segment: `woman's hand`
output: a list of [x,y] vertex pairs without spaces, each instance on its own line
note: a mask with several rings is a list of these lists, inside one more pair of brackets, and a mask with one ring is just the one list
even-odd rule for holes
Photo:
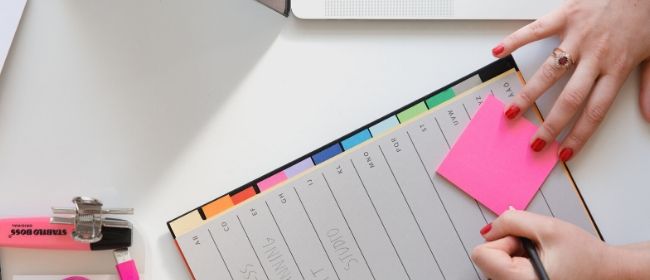
[[[515,118],[525,111],[571,67],[575,67],[575,71],[541,127],[531,140],[531,148],[536,151],[540,151],[549,143],[567,126],[574,115],[584,106],[583,110],[574,126],[561,145],[559,156],[561,160],[566,161],[579,151],[599,126],[627,77],[636,66],[650,59],[650,1],[642,0],[567,0],[559,9],[518,30],[507,37],[491,51],[497,57],[504,57],[524,45],[553,35],[559,35],[562,40],[559,49],[568,53],[575,64],[564,67],[552,56],[543,64],[509,106],[505,113],[508,118]],[[641,90],[639,100],[642,112],[646,120],[650,121],[650,63],[646,62],[642,67]]]
[[519,240],[513,236],[527,237],[537,244],[540,257],[550,278],[555,280],[564,279],[650,279],[650,243],[617,247],[608,245],[574,225],[557,219],[522,211],[508,210],[482,231],[483,236],[488,242],[475,248],[472,254],[472,259],[483,272],[491,279],[516,279],[520,280],[531,279],[537,279],[535,272],[529,260],[521,256],[524,252]]

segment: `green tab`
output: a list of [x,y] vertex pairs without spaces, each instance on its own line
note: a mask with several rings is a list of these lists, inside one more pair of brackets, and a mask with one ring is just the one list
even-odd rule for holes
[[425,103],[421,102],[397,114],[398,120],[399,118],[400,123],[403,123],[417,116],[422,113],[427,111],[428,109]]
[[435,95],[431,97],[426,100],[426,104],[429,108],[433,108],[446,101],[455,97],[455,94],[452,88],[448,88],[448,89]]

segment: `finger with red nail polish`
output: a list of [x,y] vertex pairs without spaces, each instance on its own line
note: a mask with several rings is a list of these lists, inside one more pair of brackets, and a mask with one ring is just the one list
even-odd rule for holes
[[491,229],[493,224],[489,223],[486,225],[480,230],[480,234],[483,235],[487,234]]
[[543,140],[539,138],[537,138],[532,142],[531,147],[531,149],[536,152],[540,152],[546,145],[546,141]]
[[505,49],[505,47],[503,43],[501,43],[492,49],[492,55],[496,57],[503,53]]
[[569,148],[564,148],[560,150],[559,156],[560,160],[564,161],[568,161],[573,155],[573,149]]
[[519,114],[521,110],[518,106],[514,105],[512,105],[506,110],[505,115],[508,119],[513,119]]

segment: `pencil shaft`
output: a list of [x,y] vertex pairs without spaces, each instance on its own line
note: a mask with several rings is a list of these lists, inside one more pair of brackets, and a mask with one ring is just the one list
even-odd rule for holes
[[542,263],[538,253],[532,241],[527,238],[521,237],[519,238],[521,241],[524,249],[528,255],[532,265],[537,275],[540,280],[549,280],[549,277]]

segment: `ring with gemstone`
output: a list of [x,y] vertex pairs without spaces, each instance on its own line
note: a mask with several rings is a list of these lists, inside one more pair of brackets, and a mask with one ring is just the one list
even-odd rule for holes
[[575,62],[574,61],[569,53],[559,48],[555,48],[553,51],[552,55],[554,58],[554,62],[555,66],[559,68],[563,68],[567,69],[571,67]]

